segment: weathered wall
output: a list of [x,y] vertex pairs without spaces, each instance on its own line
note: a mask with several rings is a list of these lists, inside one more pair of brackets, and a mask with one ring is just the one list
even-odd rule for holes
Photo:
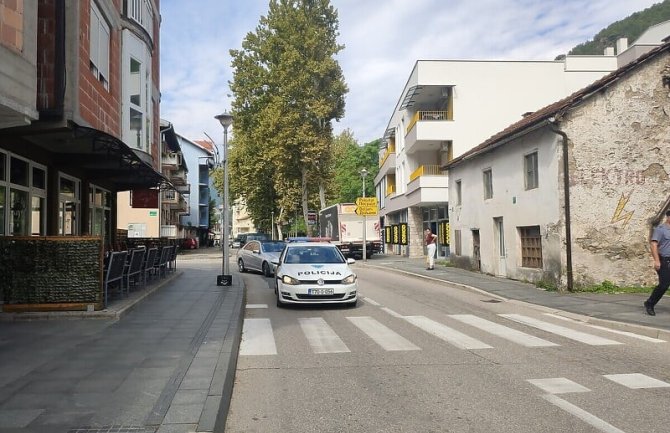
[[570,148],[569,168],[573,243],[573,269],[575,284],[592,284],[608,280],[620,285],[653,285],[657,279],[651,264],[648,242],[651,228],[651,219],[660,212],[670,193],[670,87],[662,78],[670,74],[670,55],[666,52],[586,101],[582,107],[572,111],[563,119],[561,127],[568,135]]

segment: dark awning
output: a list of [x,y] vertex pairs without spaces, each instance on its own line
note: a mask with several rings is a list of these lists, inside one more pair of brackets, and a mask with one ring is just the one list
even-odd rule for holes
[[75,125],[53,129],[47,128],[14,128],[0,131],[0,135],[7,133],[36,145],[48,152],[50,161],[62,171],[82,172],[90,182],[109,185],[114,192],[150,188],[174,188],[168,179],[150,165],[142,160],[134,151],[118,138],[102,131],[92,128]]

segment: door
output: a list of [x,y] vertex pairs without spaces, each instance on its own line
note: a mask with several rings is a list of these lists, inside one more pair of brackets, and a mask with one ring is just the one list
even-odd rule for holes
[[494,219],[495,233],[497,264],[498,264],[497,269],[496,275],[506,277],[506,255],[505,240],[503,219],[502,217],[498,217]]
[[473,259],[475,266],[476,270],[481,270],[480,244],[480,235],[479,230],[472,230],[473,248]]

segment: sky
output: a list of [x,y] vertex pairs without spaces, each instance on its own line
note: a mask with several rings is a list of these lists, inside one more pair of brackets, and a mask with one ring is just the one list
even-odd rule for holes
[[[568,0],[558,1],[536,0],[330,0],[338,11],[340,36],[338,42],[346,46],[337,56],[349,89],[346,99],[345,117],[332,123],[336,134],[348,128],[361,145],[382,136],[416,61],[429,59],[494,60],[551,60],[580,43],[590,40],[602,29],[612,23],[651,6],[661,0]],[[211,137],[218,143],[223,141],[223,129],[214,116],[230,109],[232,97],[228,83],[234,78],[229,49],[240,49],[243,39],[258,26],[260,17],[267,14],[269,0],[161,0],[161,118],[173,123],[177,133],[193,140]]]

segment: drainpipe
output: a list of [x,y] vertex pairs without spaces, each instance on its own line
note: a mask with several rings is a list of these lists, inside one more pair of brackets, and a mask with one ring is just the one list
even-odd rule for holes
[[567,284],[567,290],[573,292],[573,276],[572,253],[571,219],[570,202],[569,165],[568,138],[566,133],[559,129],[559,124],[555,117],[548,120],[552,132],[561,136],[562,144],[563,168],[564,198],[565,229],[566,243],[566,262]]

